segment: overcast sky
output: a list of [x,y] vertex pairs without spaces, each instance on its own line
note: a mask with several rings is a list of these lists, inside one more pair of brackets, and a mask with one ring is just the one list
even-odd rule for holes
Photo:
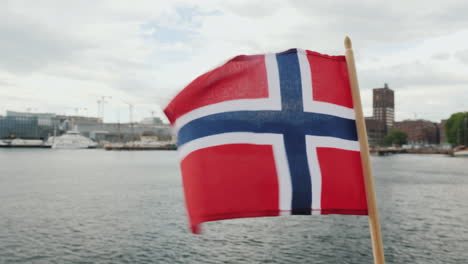
[[97,101],[100,96],[113,96],[105,106],[105,121],[128,121],[129,113],[127,103],[135,104],[135,119],[151,116],[151,111],[160,116],[165,103],[194,78],[238,54],[253,54],[282,51],[291,48],[303,48],[333,55],[344,54],[343,40],[346,35],[352,37],[365,113],[371,115],[372,88],[382,87],[385,81],[395,91],[396,119],[420,118],[438,121],[457,111],[468,111],[468,1],[341,1],[255,1],[251,0],[219,1],[202,0],[192,1],[15,1],[0,1],[0,115],[7,110],[63,113],[97,116]]

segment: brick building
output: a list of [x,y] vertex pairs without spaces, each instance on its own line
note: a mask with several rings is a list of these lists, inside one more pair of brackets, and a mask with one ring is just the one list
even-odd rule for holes
[[375,146],[382,145],[383,143],[383,139],[385,136],[387,132],[386,125],[384,121],[375,119],[372,117],[367,117],[365,118],[368,141],[370,146]]
[[366,117],[366,126],[369,143],[372,146],[379,145],[383,144],[383,139],[388,132],[393,128],[395,120],[394,109],[394,91],[388,87],[388,83],[385,83],[383,88],[373,88],[373,117]]
[[400,130],[406,132],[408,136],[408,144],[439,144],[439,129],[438,124],[432,122],[427,120],[405,120],[400,122],[395,122],[393,129]]
[[381,120],[385,122],[388,132],[393,126],[395,118],[394,111],[394,91],[389,88],[387,83],[385,83],[383,88],[377,88],[373,89],[373,115],[374,119]]
[[441,144],[447,144],[448,142],[446,136],[445,130],[445,126],[447,121],[447,119],[443,120],[441,120],[441,123],[439,125],[440,143]]

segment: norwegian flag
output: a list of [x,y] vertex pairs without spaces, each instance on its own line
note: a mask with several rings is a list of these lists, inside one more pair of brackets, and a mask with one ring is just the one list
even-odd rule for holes
[[345,57],[324,55],[306,50],[292,49],[281,53],[249,56],[237,56],[221,66],[195,79],[171,101],[164,111],[177,132],[178,142],[186,204],[192,232],[198,233],[200,222],[246,217],[277,216],[287,214],[342,214],[367,215],[366,196],[351,91]]

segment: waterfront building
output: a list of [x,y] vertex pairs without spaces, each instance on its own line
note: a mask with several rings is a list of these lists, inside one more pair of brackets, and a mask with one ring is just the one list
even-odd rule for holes
[[0,116],[0,139],[12,139],[16,138],[27,139],[38,139],[45,140],[54,135],[59,136],[71,130],[77,131],[82,135],[90,138],[98,142],[125,142],[139,140],[142,135],[152,135],[161,140],[169,141],[173,134],[170,126],[166,124],[162,124],[162,121],[158,118],[151,118],[149,124],[141,123],[128,123],[124,124],[116,123],[103,123],[102,119],[93,117],[56,115],[51,113],[36,113],[7,111],[7,116]]
[[2,116],[0,119],[0,139],[12,139],[17,138],[32,139],[36,139],[40,137],[38,131],[38,122],[37,118],[29,117],[20,117]]
[[383,139],[388,132],[392,130],[395,122],[394,105],[394,91],[388,87],[388,83],[385,83],[383,88],[373,88],[373,116],[365,118],[367,133],[370,146],[383,145]]
[[447,120],[446,118],[445,120],[441,120],[440,124],[439,124],[440,144],[448,144],[447,137],[446,139],[445,127]]
[[163,123],[161,119],[162,118],[156,117],[147,117],[149,118],[145,118],[139,123],[143,124],[148,125],[162,125]]
[[408,137],[408,143],[412,145],[431,144],[439,144],[439,128],[438,124],[427,120],[418,119],[420,120],[406,120],[399,122],[395,122],[394,129],[403,131],[407,133]]
[[32,118],[37,119],[37,121],[38,125],[43,126],[53,126],[54,120],[56,116],[55,114],[51,113],[37,113],[25,112],[7,111],[6,114],[7,117],[12,117],[20,119],[25,119]]
[[375,146],[382,145],[383,143],[383,139],[385,136],[387,132],[386,125],[384,121],[375,119],[372,117],[366,117],[365,120],[369,145],[371,146]]
[[394,109],[394,91],[388,87],[388,83],[384,83],[384,88],[373,88],[373,116],[375,119],[383,121],[386,125],[388,131],[390,131],[393,126],[395,118]]
[[40,139],[44,140],[54,133],[54,126],[57,126],[58,124],[55,114],[49,113],[35,113],[23,112],[7,111],[6,116],[0,118],[0,139],[12,139],[16,138],[29,139]]
[[65,130],[63,131],[74,130],[77,126],[84,125],[100,125],[102,124],[102,120],[101,118],[93,117],[79,116],[75,116],[57,115],[56,119],[60,120],[60,124],[62,125],[61,129]]
[[172,135],[172,131],[170,126],[166,124],[155,125],[136,123],[113,123],[91,124],[85,124],[84,123],[76,125],[76,129],[83,135],[90,137],[90,138],[99,142],[124,142],[136,140],[139,140],[142,135],[148,135],[150,134],[156,136],[161,140],[170,140]]
[[79,116],[73,116],[61,115],[57,115],[57,118],[63,120],[69,120],[67,121],[71,124],[70,125],[90,124],[101,124],[103,119],[95,117]]

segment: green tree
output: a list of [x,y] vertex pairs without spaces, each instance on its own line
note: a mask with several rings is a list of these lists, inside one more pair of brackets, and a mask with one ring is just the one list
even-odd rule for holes
[[407,143],[407,133],[404,132],[399,130],[391,130],[384,138],[384,144],[388,146],[393,145],[402,145]]
[[468,112],[460,112],[452,114],[446,123],[445,128],[446,137],[448,142],[454,145],[468,145]]

